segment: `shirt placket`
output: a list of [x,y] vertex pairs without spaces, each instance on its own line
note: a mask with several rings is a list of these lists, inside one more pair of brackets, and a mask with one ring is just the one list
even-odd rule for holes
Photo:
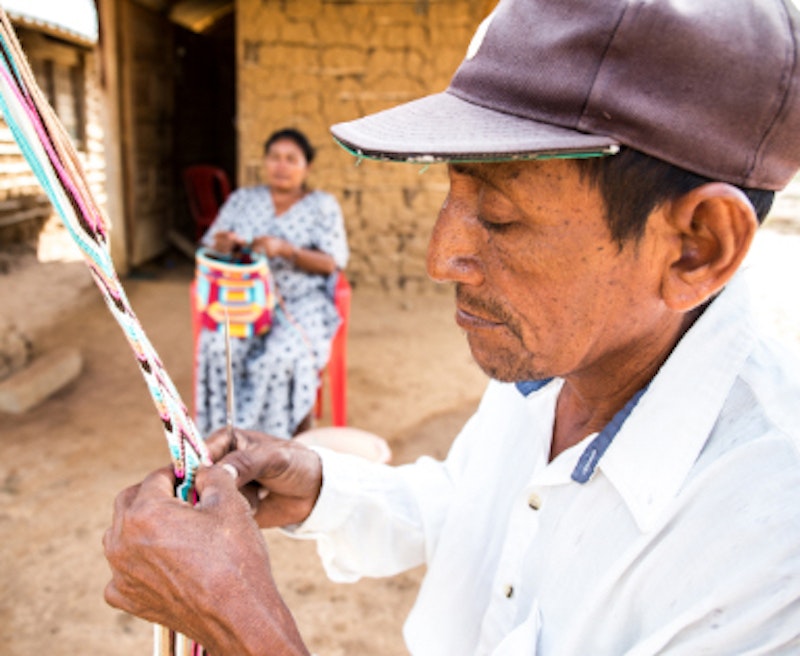
[[508,521],[506,537],[493,584],[489,604],[483,619],[478,654],[490,654],[493,649],[514,627],[519,620],[520,614],[530,607],[534,600],[534,591],[528,588],[522,577],[525,559],[539,530],[539,515],[545,501],[545,491],[541,486],[530,484],[518,495]]

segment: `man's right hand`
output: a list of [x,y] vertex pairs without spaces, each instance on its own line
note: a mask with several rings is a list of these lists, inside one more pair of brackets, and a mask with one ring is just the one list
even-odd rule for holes
[[213,433],[206,442],[214,462],[225,466],[231,473],[236,472],[236,483],[253,508],[255,520],[261,528],[284,526],[300,523],[307,518],[314,506],[321,490],[322,480],[322,464],[317,453],[296,441],[277,438],[254,431],[235,429],[232,442],[224,429]]

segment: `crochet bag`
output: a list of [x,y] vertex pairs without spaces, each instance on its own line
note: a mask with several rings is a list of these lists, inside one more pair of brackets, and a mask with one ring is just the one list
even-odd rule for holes
[[201,316],[201,326],[210,330],[224,330],[225,307],[229,316],[231,336],[243,338],[266,334],[272,325],[275,302],[274,284],[266,256],[245,250],[229,255],[220,254],[202,247],[196,254],[196,283],[197,309]]

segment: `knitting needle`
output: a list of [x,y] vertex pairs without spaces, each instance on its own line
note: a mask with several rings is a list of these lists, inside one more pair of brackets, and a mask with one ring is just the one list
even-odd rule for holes
[[227,305],[225,308],[225,325],[226,367],[226,408],[227,432],[230,443],[233,443],[234,434],[235,412],[235,399],[233,373],[232,358],[231,341],[230,320]]

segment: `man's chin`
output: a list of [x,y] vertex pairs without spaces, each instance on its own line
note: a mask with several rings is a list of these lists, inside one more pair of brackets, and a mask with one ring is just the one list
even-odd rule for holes
[[485,348],[479,341],[468,336],[468,341],[473,359],[479,367],[488,377],[501,382],[516,382],[528,380],[537,380],[539,376],[530,375],[533,373],[527,363],[522,362],[517,352],[495,348]]

